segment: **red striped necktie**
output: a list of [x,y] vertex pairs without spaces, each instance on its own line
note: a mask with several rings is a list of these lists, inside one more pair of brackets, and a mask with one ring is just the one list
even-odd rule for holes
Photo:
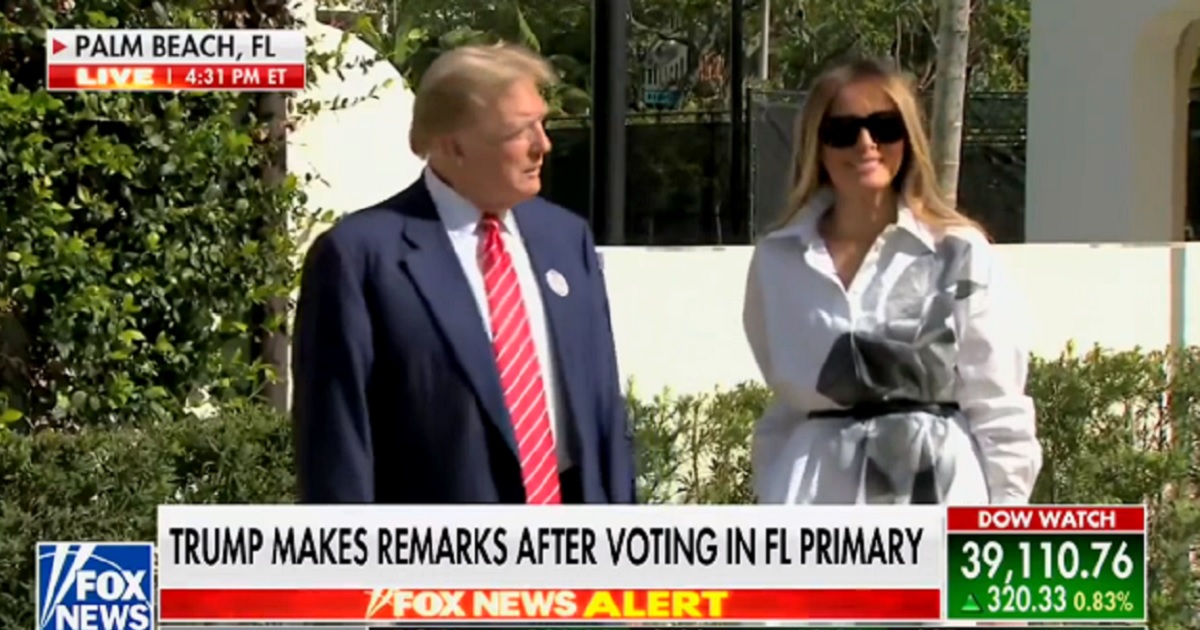
[[542,372],[515,268],[501,236],[502,226],[496,216],[486,215],[481,222],[482,236],[480,260],[489,309],[494,353],[517,444],[527,504],[561,504],[557,459]]

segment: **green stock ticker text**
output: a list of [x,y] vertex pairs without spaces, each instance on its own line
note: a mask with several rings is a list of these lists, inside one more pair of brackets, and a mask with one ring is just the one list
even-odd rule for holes
[[950,620],[1113,622],[1144,622],[1146,618],[1146,575],[1145,536],[1141,533],[1097,533],[1020,534],[952,533],[948,535],[946,611]]

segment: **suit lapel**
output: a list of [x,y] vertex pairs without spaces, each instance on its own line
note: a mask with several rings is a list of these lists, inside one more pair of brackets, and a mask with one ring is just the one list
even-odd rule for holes
[[483,327],[476,302],[460,264],[426,189],[422,183],[410,203],[425,205],[414,209],[405,222],[404,237],[410,248],[399,262],[408,273],[422,295],[469,382],[481,401],[487,415],[515,455],[517,450],[512,424],[506,407],[489,336]]
[[[587,374],[583,367],[591,361],[587,345],[590,341],[587,306],[589,301],[583,281],[575,272],[582,267],[579,255],[570,242],[564,242],[562,234],[555,231],[544,216],[538,216],[540,200],[534,200],[514,208],[514,213],[539,287],[564,391],[571,417],[581,440],[587,440],[591,434],[583,421],[595,414],[584,413],[589,396]],[[549,278],[555,276],[560,279],[557,290],[550,285]],[[565,287],[565,295],[559,294]]]

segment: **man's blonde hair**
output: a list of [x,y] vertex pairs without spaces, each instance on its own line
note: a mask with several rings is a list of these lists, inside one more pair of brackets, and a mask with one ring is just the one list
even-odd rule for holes
[[541,87],[556,82],[558,77],[549,63],[537,54],[523,47],[505,43],[493,45],[471,45],[455,48],[439,56],[424,73],[416,92],[410,136],[410,147],[417,156],[428,157],[435,136],[458,130],[469,124],[479,110],[487,107],[505,90],[518,81],[531,79]]

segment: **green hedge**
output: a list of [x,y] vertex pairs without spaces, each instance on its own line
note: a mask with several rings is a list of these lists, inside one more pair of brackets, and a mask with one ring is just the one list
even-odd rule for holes
[[[166,423],[148,428],[88,428],[78,433],[42,432],[31,437],[10,433],[0,436],[0,607],[0,628],[21,628],[33,625],[33,546],[37,540],[154,540],[156,505],[163,503],[282,503],[292,501],[293,479],[289,423],[268,411],[233,408],[217,418]],[[1152,627],[1158,630],[1197,628],[1198,593],[1188,552],[1200,532],[1200,511],[1197,507],[1196,420],[1200,395],[1200,350],[1177,355],[1125,353],[1068,357],[1052,362],[1035,362],[1029,390],[1038,403],[1047,462],[1035,494],[1036,503],[1149,503],[1152,509],[1151,582]],[[751,501],[747,450],[752,423],[769,399],[762,387],[747,384],[732,391],[697,397],[668,397],[631,402],[642,460],[641,490],[647,502],[740,503]]]
[[242,0],[190,0],[186,2],[75,0],[69,3],[54,1],[8,3],[0,16],[0,271],[0,422],[19,429],[113,423],[135,417],[176,418],[202,387],[213,397],[238,396],[260,385],[268,376],[249,340],[280,324],[260,311],[269,299],[286,299],[294,285],[296,241],[281,225],[308,225],[298,182],[271,183],[262,174],[270,169],[273,148],[266,120],[253,114],[260,96],[223,93],[49,93],[44,90],[46,28],[210,28],[224,23],[271,24],[261,12],[284,3],[266,3],[251,16]]

